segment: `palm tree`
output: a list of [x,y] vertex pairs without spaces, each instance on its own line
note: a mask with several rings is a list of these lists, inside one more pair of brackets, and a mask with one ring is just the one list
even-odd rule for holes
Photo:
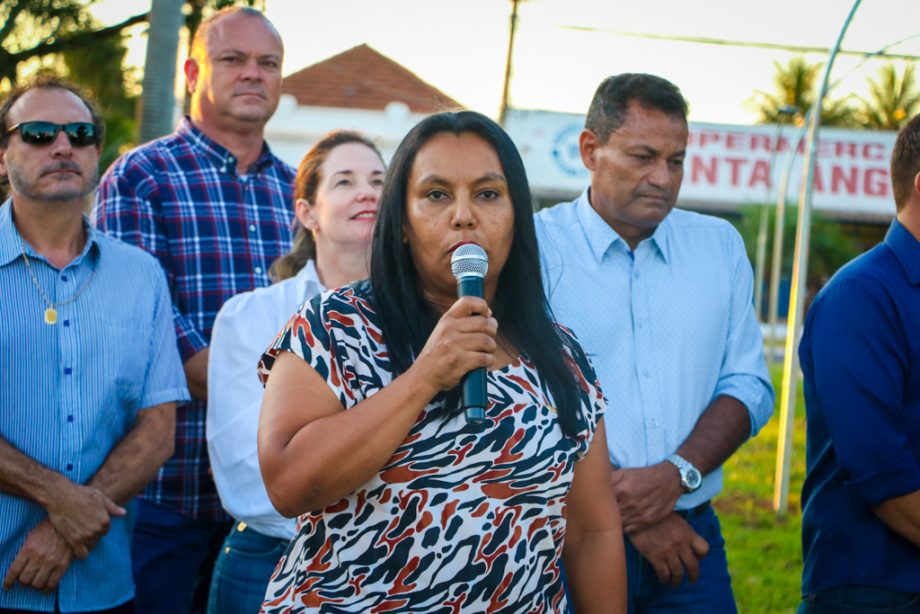
[[140,108],[139,141],[142,143],[171,132],[173,128],[176,103],[174,94],[179,32],[184,23],[184,17],[182,13],[183,0],[152,0],[150,15],[150,27],[147,45]]
[[865,127],[875,129],[897,131],[912,117],[920,111],[920,89],[918,89],[915,74],[915,65],[907,64],[903,73],[899,78],[895,64],[889,63],[881,67],[877,80],[869,78],[870,101],[860,97],[861,107],[858,112],[859,119]]
[[[811,108],[815,100],[821,64],[809,64],[803,56],[794,56],[785,66],[774,60],[776,72],[774,78],[775,93],[757,92],[760,99],[757,103],[760,123],[782,123],[786,108],[797,107],[804,114]],[[825,126],[852,127],[856,125],[853,110],[846,99],[830,99],[825,96],[820,123]]]

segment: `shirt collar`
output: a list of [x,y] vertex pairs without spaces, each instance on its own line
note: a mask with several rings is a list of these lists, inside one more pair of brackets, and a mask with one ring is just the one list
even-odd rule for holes
[[314,260],[310,259],[306,263],[303,268],[299,271],[295,277],[298,285],[297,289],[300,294],[305,300],[318,292],[322,292],[327,289],[318,278],[318,274],[316,270]]
[[[23,241],[12,219],[12,198],[8,198],[0,207],[0,266],[5,266],[19,257],[24,249],[28,255],[34,258],[41,258],[27,242]],[[84,215],[82,222],[87,238],[84,248],[80,255],[73,260],[72,264],[77,264],[84,258],[91,248],[99,249],[99,232],[89,222],[88,218]]]
[[907,274],[911,282],[915,285],[920,285],[920,242],[895,218],[891,224],[885,238],[885,242],[894,253]]
[[[236,172],[237,159],[229,150],[209,137],[192,123],[190,117],[184,116],[176,132],[187,140],[218,168],[223,172]],[[249,168],[248,172],[259,172],[274,164],[276,160],[267,143],[263,140],[262,150],[259,157]]]
[[0,207],[0,266],[5,266],[20,256],[20,240],[18,232],[12,220],[12,210],[11,199],[7,199]]
[[[598,262],[602,260],[604,255],[616,241],[621,241],[624,249],[628,251],[630,247],[622,238],[598,213],[591,204],[589,198],[590,188],[587,188],[576,201],[576,214],[593,253]],[[649,239],[656,250],[666,264],[669,260],[669,246],[670,224],[668,215],[658,226],[653,234]]]
[[670,212],[661,223],[659,223],[650,239],[658,254],[666,265],[670,259],[670,247],[672,230],[671,217]]

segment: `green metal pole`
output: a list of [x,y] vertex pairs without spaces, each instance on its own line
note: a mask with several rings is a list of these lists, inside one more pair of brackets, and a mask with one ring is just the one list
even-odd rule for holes
[[813,186],[817,141],[821,118],[821,107],[827,90],[830,73],[844,36],[861,1],[856,0],[853,5],[842,27],[834,47],[829,55],[822,79],[818,97],[815,101],[805,148],[802,182],[800,192],[792,286],[784,362],[784,370],[781,401],[780,428],[773,507],[777,515],[781,516],[787,513],[789,481],[799,367],[797,353],[800,333],[799,329],[804,313],[813,191]]

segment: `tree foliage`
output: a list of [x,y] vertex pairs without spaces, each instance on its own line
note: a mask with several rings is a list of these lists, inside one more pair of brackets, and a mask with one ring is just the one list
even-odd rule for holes
[[870,99],[860,98],[861,106],[857,113],[861,123],[867,128],[896,131],[903,127],[912,117],[920,111],[920,92],[916,79],[914,64],[907,64],[902,74],[898,75],[897,67],[892,63],[888,63],[879,70],[877,79],[869,79]]
[[[758,122],[766,124],[783,122],[781,110],[785,107],[798,107],[802,118],[811,109],[817,97],[822,64],[810,64],[803,56],[794,56],[785,66],[774,60],[776,72],[773,80],[774,92],[757,92],[757,107],[759,114]],[[839,127],[857,127],[857,122],[853,109],[846,98],[832,99],[826,96],[823,103],[821,118],[821,125]]]
[[20,66],[31,60],[45,58],[54,54],[88,52],[110,39],[118,39],[125,28],[147,20],[147,12],[140,13],[112,26],[102,27],[93,17],[89,9],[96,0],[4,0],[0,5],[0,20],[4,24],[0,28],[0,87],[9,87],[15,84],[19,76]]
[[[873,245],[884,236],[885,226],[878,226],[875,232],[868,232],[870,241],[860,240],[842,223],[827,216],[818,210],[813,210],[809,247],[809,263],[807,285],[810,297],[821,288],[840,267]],[[768,224],[767,255],[772,254],[775,207],[771,205],[748,204],[740,208],[740,216],[731,220],[744,240],[751,262],[755,261],[755,253],[761,213],[764,206],[768,208]],[[781,278],[789,277],[792,271],[798,207],[787,205],[784,218],[783,247],[781,270]],[[769,284],[771,263],[769,256],[766,263],[765,278]]]
[[114,26],[104,27],[93,18],[90,9],[95,0],[80,2],[73,0],[3,0],[0,17],[6,19],[0,31],[0,89],[14,86],[23,73],[23,67],[29,67],[31,73],[49,72],[70,79],[83,87],[99,102],[106,125],[106,141],[100,159],[100,168],[106,168],[134,139],[134,109],[137,99],[128,89],[122,64],[126,53],[122,32],[127,27],[146,20],[146,13],[136,15]]
[[135,111],[137,96],[130,92],[126,82],[123,61],[127,51],[123,37],[106,37],[91,47],[78,51],[69,51],[60,55],[65,69],[63,73],[71,80],[79,84],[88,91],[99,104],[106,126],[106,137],[103,150],[100,157],[100,168],[105,169],[122,153],[135,143]]
[[[0,6],[0,95],[11,88],[25,74],[48,72],[70,79],[83,87],[99,102],[106,122],[107,136],[99,165],[104,169],[135,141],[135,112],[138,96],[129,85],[138,79],[127,79],[123,64],[126,52],[124,35],[127,28],[147,21],[149,12],[141,12],[111,26],[104,26],[92,16],[92,7],[98,0],[1,0]],[[187,13],[186,24],[193,32],[208,11],[242,3],[252,6],[256,0],[191,0],[186,3]]]

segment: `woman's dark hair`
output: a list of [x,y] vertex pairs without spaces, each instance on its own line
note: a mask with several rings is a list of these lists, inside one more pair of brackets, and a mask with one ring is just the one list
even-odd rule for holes
[[[300,163],[294,180],[294,200],[303,199],[314,205],[318,186],[322,178],[321,168],[331,151],[341,145],[355,143],[368,147],[382,160],[382,155],[374,143],[358,132],[346,130],[336,130],[327,134],[308,151]],[[274,262],[269,271],[269,276],[275,283],[295,276],[306,264],[311,259],[316,258],[316,246],[312,233],[298,223],[294,236],[292,250]]]
[[[378,209],[378,217],[373,236],[370,279],[373,292],[372,300],[379,314],[394,376],[405,372],[422,350],[439,317],[421,295],[420,286],[408,244],[403,241],[409,177],[418,151],[435,135],[446,132],[454,134],[472,133],[485,140],[496,152],[506,178],[514,214],[512,246],[506,263],[500,275],[495,297],[491,307],[500,329],[536,367],[556,403],[561,427],[566,435],[573,436],[583,428],[576,379],[566,361],[562,338],[555,325],[543,290],[531,198],[523,162],[513,142],[497,123],[483,115],[472,111],[438,113],[423,120],[408,133],[399,146],[388,169]],[[445,394],[445,409],[448,414],[460,411],[459,387]]]

